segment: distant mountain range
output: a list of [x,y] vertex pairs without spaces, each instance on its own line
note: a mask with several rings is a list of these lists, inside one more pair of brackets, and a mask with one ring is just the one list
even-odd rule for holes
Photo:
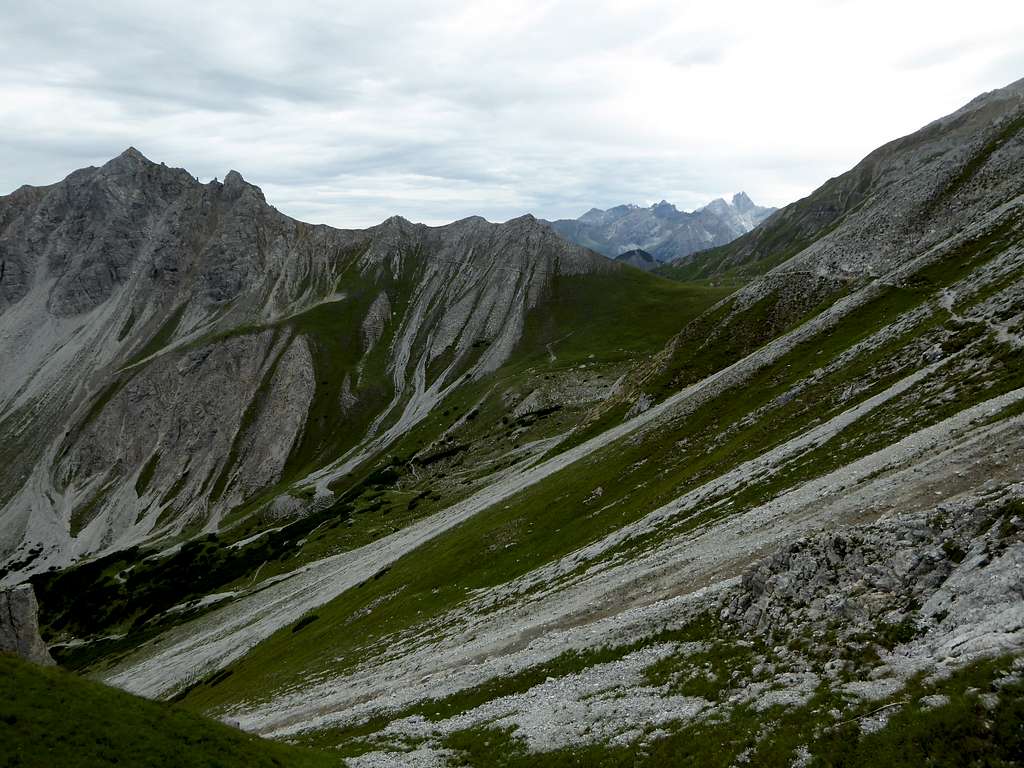
[[[739,192],[729,202],[719,198],[692,212],[681,211],[664,200],[647,208],[634,205],[621,205],[605,210],[594,208],[576,219],[566,219],[550,222],[551,226],[566,239],[614,259],[623,254],[639,250],[646,252],[657,262],[669,262],[709,248],[724,245],[749,232],[778,209],[756,205],[745,192]],[[646,263],[642,258],[628,262],[645,269]]]

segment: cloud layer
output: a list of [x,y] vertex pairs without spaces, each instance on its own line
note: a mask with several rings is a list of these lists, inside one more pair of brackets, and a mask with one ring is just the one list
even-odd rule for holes
[[971,3],[860,0],[694,3],[671,0],[606,0],[587,2],[424,0],[332,3],[318,1],[169,3],[108,1],[10,4],[0,19],[5,65],[0,71],[0,195],[26,183],[51,183],[79,166],[99,164],[132,144],[152,159],[187,168],[205,180],[236,168],[284,212],[305,220],[349,227],[367,226],[395,213],[436,224],[476,213],[497,221],[528,212],[547,218],[578,215],[590,207],[667,199],[689,208],[744,188],[758,203],[780,205],[802,196],[879,145],[955,109],[975,95],[1024,76],[1024,14],[1018,1],[977,0]]

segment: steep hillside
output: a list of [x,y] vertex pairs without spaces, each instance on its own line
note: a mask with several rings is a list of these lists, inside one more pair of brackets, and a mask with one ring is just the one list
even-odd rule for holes
[[700,254],[674,270],[676,279],[712,278],[721,284],[738,275],[745,286],[686,327],[651,364],[636,371],[618,403],[605,405],[620,415],[639,400],[654,400],[742,358],[781,333],[815,317],[822,325],[810,324],[808,332],[827,333],[838,319],[866,302],[894,301],[909,308],[919,302],[896,298],[904,290],[940,289],[1019,243],[1019,198],[1024,192],[1024,176],[1020,175],[1024,121],[1024,80],[977,98],[961,109],[875,151],[848,173],[829,181],[805,199],[784,208],[755,231],[725,247]]
[[682,212],[665,200],[646,209],[635,205],[622,205],[606,210],[592,209],[577,219],[552,221],[551,226],[566,239],[613,258],[631,251],[641,250],[651,254],[658,263],[684,259],[692,253],[728,243],[755,228],[777,209],[756,206],[746,194],[741,192],[733,196],[731,203],[719,198],[692,212]]
[[[907,249],[938,243],[959,223],[955,214],[985,203],[978,196],[997,202],[1011,198],[1017,179],[999,159],[1020,133],[1021,80],[1006,88],[981,95],[956,112],[931,123],[911,135],[892,141],[872,152],[848,172],[829,180],[807,197],[781,209],[757,229],[724,245],[675,262],[672,274],[679,280],[736,275],[748,278],[764,274],[836,229],[836,235],[809,252],[803,260],[787,266],[785,271],[792,272],[812,259],[840,273],[875,274],[893,265],[893,259],[905,258]],[[869,247],[860,254],[862,244]]]

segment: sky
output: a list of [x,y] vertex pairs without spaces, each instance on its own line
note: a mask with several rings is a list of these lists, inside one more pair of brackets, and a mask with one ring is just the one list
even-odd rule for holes
[[740,1],[594,0],[590,2],[487,0],[223,2],[0,1],[0,195],[29,184],[52,184],[76,168],[100,164],[133,145],[153,160],[186,168],[205,181],[236,169],[283,212],[308,222],[363,228],[395,214],[434,225],[477,214],[498,222],[528,212],[543,218],[575,217],[592,207],[668,200],[687,210],[743,189],[759,204],[780,206],[800,198],[877,147],[958,108],[978,94],[1024,77],[1024,1],[979,0],[964,2],[897,0]]

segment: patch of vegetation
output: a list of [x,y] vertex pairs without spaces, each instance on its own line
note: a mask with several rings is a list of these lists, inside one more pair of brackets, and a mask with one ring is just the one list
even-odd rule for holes
[[[827,732],[811,747],[815,758],[811,765],[832,768],[857,768],[882,765],[903,768],[934,766],[938,768],[987,768],[1019,766],[1024,759],[1024,683],[1018,682],[998,687],[998,701],[990,710],[978,695],[983,690],[992,690],[992,682],[1006,670],[1009,659],[1005,658],[982,661],[956,673],[947,681],[926,687],[918,679],[909,686],[909,696],[897,694],[899,698],[910,698],[907,706],[897,709],[878,732],[863,735],[852,724]],[[920,697],[929,694],[940,694],[949,697],[949,702],[932,708],[922,705]]]
[[515,352],[511,366],[547,365],[552,352],[559,368],[596,359],[604,362],[635,359],[637,355],[655,352],[690,319],[697,316],[729,292],[727,288],[679,283],[633,269],[621,269],[605,274],[552,276],[549,289],[537,305],[527,316],[522,339]]
[[656,686],[665,685],[671,694],[716,700],[729,689],[731,682],[750,677],[758,651],[754,643],[739,643],[732,639],[710,639],[714,635],[708,635],[707,648],[690,654],[666,656],[645,670],[645,676],[649,684]]
[[891,651],[897,646],[910,642],[920,634],[920,630],[912,618],[906,617],[893,624],[882,620],[875,625],[874,639],[879,645]]
[[69,531],[72,536],[77,536],[94,518],[116,480],[108,480],[108,481],[96,489],[83,504],[74,508],[71,514],[69,522]]
[[186,306],[183,304],[171,312],[167,318],[145,345],[135,354],[125,367],[131,367],[162,350],[169,343],[181,322]]
[[160,452],[154,452],[140,472],[135,484],[136,495],[141,498],[145,493],[151,482],[160,459]]
[[283,560],[294,555],[302,538],[321,525],[336,525],[349,518],[351,506],[339,504],[294,522],[277,531],[270,531],[242,547],[225,544],[215,533],[187,542],[171,555],[157,556],[132,548],[59,571],[37,574],[30,579],[40,603],[40,624],[44,637],[51,639],[65,633],[81,638],[101,636],[125,629],[130,633],[142,631],[145,624],[171,608],[206,595],[256,571],[265,563]]

